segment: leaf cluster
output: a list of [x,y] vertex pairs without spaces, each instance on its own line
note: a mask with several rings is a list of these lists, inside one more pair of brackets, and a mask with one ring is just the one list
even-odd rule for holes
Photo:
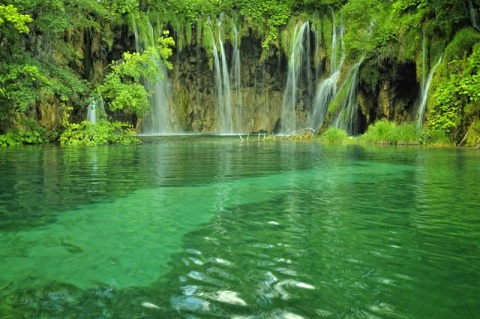
[[449,72],[449,78],[439,84],[437,89],[433,95],[433,106],[430,118],[429,123],[433,129],[439,129],[453,133],[454,136],[464,120],[473,121],[480,118],[480,44],[476,44],[471,55],[462,59],[455,59],[450,62],[448,66]]
[[133,53],[125,52],[121,61],[112,62],[110,66],[111,72],[105,77],[104,81],[98,88],[98,92],[109,104],[109,110],[124,110],[138,116],[141,116],[148,112],[150,107],[148,98],[151,94],[146,88],[141,81],[145,79],[152,83],[161,79],[159,63],[164,63],[168,68],[172,68],[171,64],[167,59],[172,53],[171,47],[175,41],[165,33],[163,37],[159,39],[158,46],[148,48],[142,53],[135,52]]
[[140,143],[130,124],[116,121],[111,122],[101,119],[95,125],[87,121],[83,121],[79,123],[70,123],[65,131],[60,136],[60,141],[62,145],[88,146],[114,144],[121,144],[123,145],[136,144]]
[[0,4],[0,25],[3,29],[3,25],[6,21],[12,23],[15,29],[20,33],[28,33],[29,30],[27,24],[33,21],[29,15],[19,13],[17,8],[11,4],[8,5]]

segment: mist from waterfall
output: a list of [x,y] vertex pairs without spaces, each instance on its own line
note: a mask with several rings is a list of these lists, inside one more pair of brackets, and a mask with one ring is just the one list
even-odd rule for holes
[[[345,58],[345,52],[343,38],[345,29],[343,24],[336,26],[334,11],[332,9],[332,36],[330,66],[330,70],[329,77],[321,81],[316,92],[314,99],[310,124],[312,128],[317,129],[321,127],[324,121],[330,103],[337,93],[337,82],[340,76],[341,69]],[[340,51],[340,57],[339,54],[339,49]]]
[[[297,129],[296,114],[298,84],[301,80],[302,72],[302,68],[305,64],[307,67],[307,73],[310,72],[309,62],[310,56],[310,32],[309,23],[307,20],[299,29],[298,22],[295,28],[293,41],[289,63],[286,88],[285,88],[282,107],[281,122],[281,129],[283,133],[289,131],[293,132]],[[307,83],[311,75],[306,74],[306,79]]]
[[[179,126],[173,103],[173,96],[171,83],[168,77],[168,72],[166,67],[159,58],[155,58],[154,62],[159,70],[160,75],[153,83],[147,79],[143,79],[144,86],[151,94],[149,98],[150,104],[150,112],[144,116],[141,122],[141,133],[147,135],[162,135],[179,133],[182,131]],[[156,36],[160,36],[160,32],[156,35],[152,25],[147,19],[147,29],[144,33],[140,33],[136,22],[133,23],[135,37],[136,51],[142,53],[147,47],[155,46],[156,42]]]

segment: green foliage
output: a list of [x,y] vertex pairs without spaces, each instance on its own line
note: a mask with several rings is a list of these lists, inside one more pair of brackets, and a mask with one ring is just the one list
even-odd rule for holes
[[450,62],[454,60],[463,59],[467,55],[471,53],[473,47],[476,43],[480,42],[480,36],[479,32],[475,29],[471,27],[463,28],[456,33],[453,39],[448,45],[445,49],[444,53],[444,57],[445,61]]
[[333,127],[329,127],[320,137],[319,139],[326,142],[331,143],[343,143],[348,140],[348,135],[346,131],[338,128]]
[[116,144],[128,145],[129,144],[136,144],[140,142],[137,137],[130,124],[121,122],[111,122],[101,119],[95,125],[87,121],[83,121],[80,123],[70,123],[67,128],[60,136],[60,142],[64,145],[87,146],[99,145]]
[[427,128],[422,131],[421,139],[421,143],[424,144],[436,146],[452,146],[453,144],[450,138],[445,131],[441,130],[432,130]]
[[480,140],[480,119],[475,120],[470,126],[468,130],[468,135],[466,141],[466,145],[469,146],[477,146]]
[[19,13],[17,8],[11,4],[7,5],[0,4],[0,26],[2,26],[5,22],[9,22],[13,24],[16,30],[20,33],[28,33],[29,30],[26,23],[32,22],[32,18],[28,15],[23,14]]
[[12,63],[8,64],[0,64],[0,101],[2,102],[0,105],[0,109],[4,114],[8,112],[22,112],[26,110],[28,106],[32,105],[38,96],[38,91],[31,89],[37,87],[37,81],[41,81],[47,83],[48,79],[42,74],[37,66],[26,64],[21,64]]
[[413,123],[404,123],[396,126],[395,132],[395,136],[396,144],[399,145],[408,145],[421,144],[422,136],[421,132],[417,129],[416,123],[411,122]]
[[141,78],[155,83],[160,77],[158,63],[162,60],[169,69],[173,67],[167,59],[172,53],[171,47],[174,43],[173,39],[168,36],[168,31],[161,39],[160,37],[158,46],[148,48],[142,53],[134,53],[124,52],[122,61],[114,62],[110,65],[111,71],[105,78],[103,84],[98,87],[98,92],[109,104],[110,110],[123,110],[141,116],[149,111],[149,102],[148,98],[150,94],[141,82]]
[[396,44],[396,36],[395,32],[397,25],[392,13],[391,6],[388,2],[373,0],[351,0],[342,8],[340,12],[344,18],[345,23],[348,27],[345,37],[346,49],[348,54],[347,59],[353,61],[362,56],[390,55],[397,47],[391,47],[392,43]]
[[395,144],[394,133],[396,127],[395,123],[386,121],[378,121],[373,124],[369,126],[367,130],[360,138],[363,142],[369,143],[386,144]]
[[374,92],[379,88],[381,75],[380,73],[379,66],[376,62],[378,61],[376,60],[371,59],[366,61],[365,61],[362,66],[361,71],[359,75],[359,81],[360,81],[365,84],[365,86],[371,90],[373,92]]
[[55,141],[57,138],[58,133],[56,132],[48,131],[38,123],[35,119],[28,117],[25,115],[21,115],[16,117],[14,125],[12,125],[13,129],[11,129],[3,135],[0,135],[0,146],[11,146],[23,144],[40,144]]
[[15,133],[10,132],[0,136],[0,147],[4,147],[11,146],[20,145],[21,143],[18,137]]
[[0,147],[12,146],[24,144],[41,144],[52,141],[56,138],[56,134],[52,132],[46,132],[46,130],[42,128],[37,129],[39,130],[29,130],[25,131],[9,132],[0,136]]
[[397,125],[393,122],[382,120],[376,122],[368,127],[367,131],[360,137],[361,141],[366,143],[399,145],[401,144],[406,145],[417,144],[421,144],[422,138],[422,134],[416,127],[415,123],[406,123],[399,125]]
[[480,44],[476,44],[471,55],[460,60],[454,60],[448,64],[449,74],[449,78],[439,84],[433,95],[433,105],[429,119],[430,126],[435,130],[442,130],[451,134],[452,138],[458,139],[462,122],[465,121],[471,121],[480,118]]

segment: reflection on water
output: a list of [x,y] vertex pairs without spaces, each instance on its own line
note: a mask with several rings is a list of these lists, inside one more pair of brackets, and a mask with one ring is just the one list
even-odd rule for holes
[[0,160],[7,164],[2,175],[5,179],[0,199],[0,298],[0,316],[7,318],[29,317],[144,318],[472,318],[479,314],[480,248],[478,189],[480,185],[479,153],[468,150],[403,148],[368,148],[357,146],[333,146],[299,142],[259,142],[241,143],[236,139],[169,138],[149,141],[142,146],[75,150],[52,147],[0,150]]

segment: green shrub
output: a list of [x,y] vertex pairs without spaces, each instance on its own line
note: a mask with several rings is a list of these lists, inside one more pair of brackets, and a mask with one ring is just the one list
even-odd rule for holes
[[66,130],[61,134],[60,139],[61,144],[68,145],[83,145],[88,146],[113,144],[113,143],[126,145],[140,143],[140,141],[136,136],[135,132],[132,131],[132,126],[129,124],[121,122],[109,122],[105,120],[99,120],[96,125],[84,120],[80,123],[73,123],[69,124]]
[[422,133],[421,140],[423,144],[426,144],[436,146],[451,146],[453,145],[451,140],[446,132],[442,130],[436,129],[425,129]]
[[469,128],[468,133],[468,135],[466,141],[466,145],[469,146],[475,146],[477,145],[480,138],[480,120],[476,120],[478,121],[473,122]]
[[346,136],[348,135],[346,131],[338,128],[332,127],[330,127],[320,136],[320,140],[323,141],[330,143],[342,143],[346,141],[348,137]]
[[408,145],[421,144],[421,133],[419,129],[417,127],[415,123],[405,123],[400,125],[396,126],[394,133],[395,137],[394,139],[396,140],[398,145],[399,144]]
[[395,134],[396,126],[394,122],[389,122],[385,120],[381,120],[376,122],[368,127],[367,131],[361,136],[360,140],[367,143],[390,144],[396,144],[397,140]]
[[0,147],[13,146],[21,144],[21,143],[18,138],[18,136],[14,133],[10,132],[0,136]]
[[379,121],[369,126],[367,130],[360,138],[360,140],[366,143],[370,143],[400,145],[413,145],[422,143],[422,137],[421,133],[416,127],[415,123],[405,123],[397,125],[393,122],[384,121]]
[[0,147],[12,146],[24,144],[41,144],[50,141],[50,136],[54,136],[47,134],[44,129],[42,132],[36,131],[29,131],[9,132],[0,136]]

